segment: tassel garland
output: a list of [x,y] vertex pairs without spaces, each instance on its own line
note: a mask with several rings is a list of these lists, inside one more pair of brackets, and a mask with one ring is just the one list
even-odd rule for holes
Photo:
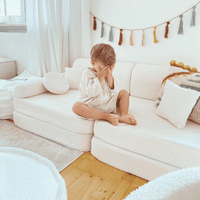
[[196,13],[195,8],[196,10],[196,6],[193,6],[192,16],[191,20],[190,27],[195,26]]
[[101,39],[103,37],[104,33],[104,22],[101,22]]
[[100,21],[101,21],[101,36],[99,37],[103,38],[104,36],[105,29],[104,28],[104,24],[110,26],[109,38],[108,41],[113,42],[113,28],[120,30],[119,40],[118,45],[120,45],[121,47],[123,40],[123,31],[130,31],[130,46],[134,46],[133,33],[135,31],[142,30],[142,40],[141,45],[144,46],[145,46],[145,30],[154,28],[153,32],[154,42],[155,43],[159,43],[158,39],[157,41],[156,31],[157,27],[162,25],[165,24],[165,31],[164,38],[168,38],[169,30],[169,26],[171,21],[179,17],[180,19],[180,21],[178,29],[178,34],[184,34],[183,25],[183,14],[184,14],[189,11],[192,10],[192,14],[190,23],[190,27],[195,26],[196,26],[196,7],[199,3],[200,5],[200,1],[197,3],[192,7],[181,14],[177,16],[166,22],[158,24],[157,26],[153,26],[137,29],[122,29],[118,27],[112,26],[111,25],[106,23],[95,17],[92,13],[90,13],[93,17],[93,30],[96,30],[97,28],[97,24],[96,20],[98,19]]
[[145,46],[144,40],[145,38],[144,29],[141,31],[143,31],[142,36],[142,46]]
[[130,45],[133,46],[134,46],[133,41],[133,30],[131,30],[130,41]]
[[123,39],[123,34],[122,33],[123,29],[120,29],[120,34],[118,46],[119,44],[121,47]]
[[158,43],[159,42],[156,38],[156,30],[157,26],[154,26],[154,32],[153,30],[154,39],[154,43]]
[[166,26],[165,29],[165,37],[163,38],[168,38],[169,28],[169,26],[170,22],[168,21]]
[[93,30],[96,30],[97,26],[96,19],[96,17],[93,17],[93,21],[94,19],[93,24]]
[[112,26],[110,27],[109,40],[111,42],[113,42],[113,27]]
[[183,34],[183,20],[182,19],[183,15],[178,16],[180,17],[180,22],[179,27],[178,34]]

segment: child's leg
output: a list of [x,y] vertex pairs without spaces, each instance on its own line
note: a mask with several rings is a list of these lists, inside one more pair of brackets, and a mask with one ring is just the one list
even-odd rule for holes
[[88,106],[84,103],[80,102],[76,102],[73,106],[72,108],[73,112],[81,116],[92,119],[106,120],[110,122],[110,123],[114,125],[118,125],[118,119],[119,117],[115,115],[107,114],[109,113],[104,113],[94,108]]
[[129,95],[127,91],[125,90],[121,90],[119,93],[117,101],[117,106],[119,106],[120,112],[119,122],[124,123],[135,125],[137,124],[137,123],[133,115],[128,114],[129,104]]

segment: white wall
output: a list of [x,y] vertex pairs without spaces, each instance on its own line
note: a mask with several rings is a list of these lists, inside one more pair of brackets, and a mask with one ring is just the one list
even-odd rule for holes
[[27,47],[27,34],[25,33],[5,33],[1,32],[0,35],[0,56],[12,59],[16,61],[18,70],[18,74],[22,73],[27,67],[28,45]]
[[[97,31],[92,31],[93,19],[91,15],[91,25],[92,45],[99,43],[107,43],[113,46],[117,55],[117,60],[130,62],[155,64],[168,65],[171,60],[175,60],[191,66],[192,67],[197,67],[200,71],[200,3],[196,9],[196,27],[190,27],[191,15],[192,10],[183,15],[184,35],[178,35],[178,30],[180,19],[179,17],[176,19],[170,22],[169,29],[169,39],[164,39],[165,28],[166,24],[157,27],[157,38],[159,42],[158,44],[153,43],[153,29],[145,30],[145,47],[141,46],[142,36],[142,31],[133,32],[134,42],[134,46],[130,46],[130,31],[123,31],[123,42],[122,46],[118,46],[119,36],[119,29],[113,29],[114,35],[114,42],[108,42],[110,27],[104,24],[105,33],[103,38],[100,38],[101,32],[101,22],[97,20]],[[159,0],[90,0],[90,10],[96,17],[109,24],[120,28],[133,29],[137,29],[153,26],[167,21],[179,15],[197,3],[200,0],[167,0],[169,1]]]

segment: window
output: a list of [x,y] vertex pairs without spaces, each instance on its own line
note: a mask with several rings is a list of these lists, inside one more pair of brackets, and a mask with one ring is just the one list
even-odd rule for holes
[[17,24],[24,24],[26,23],[25,6],[25,0],[0,0],[0,23]]

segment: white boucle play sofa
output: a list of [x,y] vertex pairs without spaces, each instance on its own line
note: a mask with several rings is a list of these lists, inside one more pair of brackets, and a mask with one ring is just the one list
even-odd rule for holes
[[[72,108],[73,103],[75,102],[79,92],[77,88],[69,91],[61,95],[56,95],[49,92],[45,89],[42,82],[42,78],[20,85],[15,88],[14,108],[14,121],[17,126],[70,147],[84,151],[90,151],[98,159],[110,165],[148,180],[151,180],[168,172],[187,167],[200,166],[200,125],[188,120],[184,129],[180,130],[178,129],[168,121],[160,117],[155,114],[155,103],[163,78],[166,76],[169,66],[165,66],[117,62],[113,73],[120,81],[120,89],[124,89],[128,91],[130,95],[130,102],[129,113],[134,115],[137,121],[137,126],[134,126],[120,123],[119,126],[114,126],[106,121],[96,120],[88,120],[73,113]],[[80,58],[74,62],[73,68],[85,66],[91,66],[89,59]],[[74,80],[80,83],[80,75],[75,75]]]

